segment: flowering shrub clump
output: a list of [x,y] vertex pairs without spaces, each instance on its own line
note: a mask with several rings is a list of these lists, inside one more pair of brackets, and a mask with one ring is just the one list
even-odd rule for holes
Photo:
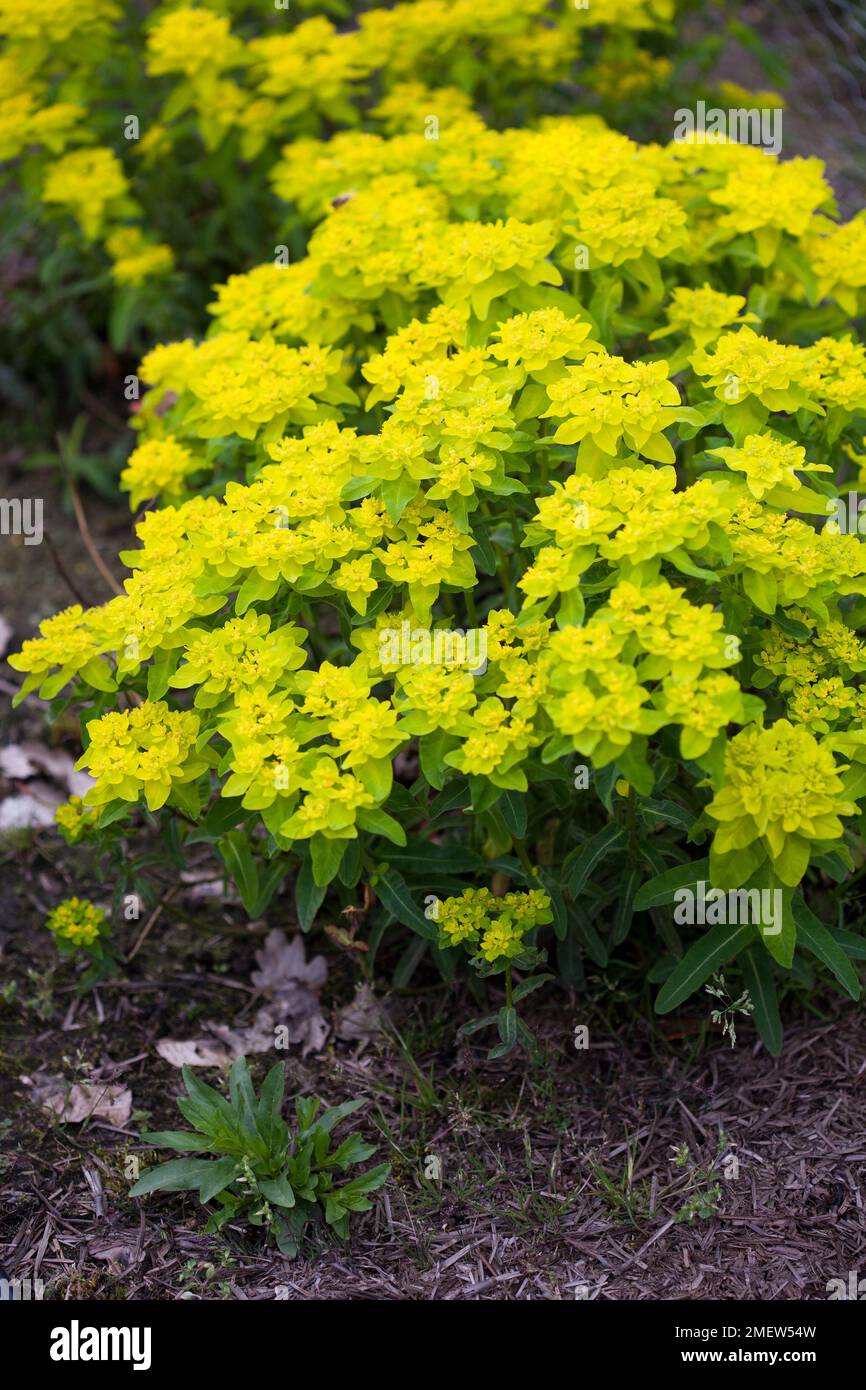
[[[858,938],[813,917],[803,892],[816,873],[843,881],[854,867],[866,775],[860,672],[866,669],[866,551],[838,516],[866,429],[866,354],[850,318],[866,304],[857,256],[830,258],[842,229],[819,160],[780,160],[738,144],[639,145],[592,117],[544,117],[532,128],[493,130],[455,98],[437,141],[406,125],[395,88],[382,99],[382,132],[307,133],[285,148],[269,177],[310,233],[303,259],[259,266],[216,285],[208,336],[158,344],[143,358],[139,440],[123,477],[134,502],[162,502],[139,518],[124,592],[99,609],[71,608],[49,620],[12,660],[28,691],[81,708],[86,766],[97,782],[84,801],[108,827],[141,805],[182,836],[213,842],[254,913],[291,873],[301,925],[310,927],[329,889],[349,902],[363,880],[382,907],[376,933],[399,923],[417,932],[446,977],[465,960],[508,979],[502,1046],[522,1040],[513,1004],[554,942],[559,975],[579,984],[585,957],[603,968],[634,929],[657,931],[659,1008],[672,1007],[735,956],[761,992],[758,1026],[775,1048],[774,982],[795,967],[795,946],[815,954],[852,993]],[[364,76],[360,52],[373,34],[393,66],[406,5],[361,16],[356,43],[341,35],[317,81],[308,25],[251,46],[265,126],[321,101],[338,123],[350,121],[337,91]],[[686,949],[669,904],[696,885],[779,895],[773,922],[720,922]],[[228,24],[213,15],[215,61],[200,69],[175,9],[168,42],[152,37],[154,61],[181,64],[187,101],[203,110],[238,59]],[[441,900],[438,919],[421,908],[430,891]],[[624,23],[642,7],[614,5]]]

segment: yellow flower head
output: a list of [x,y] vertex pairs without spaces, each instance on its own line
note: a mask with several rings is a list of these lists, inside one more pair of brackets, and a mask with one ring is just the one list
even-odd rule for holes
[[105,912],[86,899],[72,897],[61,902],[47,917],[45,925],[58,939],[75,947],[91,947],[107,929],[107,920]]

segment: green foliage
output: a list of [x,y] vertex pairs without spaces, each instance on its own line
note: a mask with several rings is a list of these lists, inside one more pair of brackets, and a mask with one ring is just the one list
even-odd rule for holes
[[137,1198],[156,1191],[197,1192],[201,1203],[218,1203],[205,1228],[213,1232],[229,1221],[246,1221],[265,1230],[283,1254],[295,1256],[312,1225],[322,1220],[340,1239],[347,1239],[351,1214],[371,1209],[370,1195],[388,1179],[389,1164],[383,1164],[344,1180],[347,1170],[365,1162],[376,1150],[355,1133],[332,1148],[332,1130],[363,1103],[355,1100],[321,1112],[319,1100],[298,1098],[295,1105],[297,1128],[292,1133],[281,1115],[286,1083],[284,1063],[274,1064],[256,1097],[245,1057],[239,1057],[231,1067],[228,1098],[198,1079],[187,1066],[182,1070],[187,1096],[176,1103],[193,1130],[144,1133],[145,1142],[187,1154],[212,1154],[216,1158],[179,1158],[145,1171],[130,1192]]

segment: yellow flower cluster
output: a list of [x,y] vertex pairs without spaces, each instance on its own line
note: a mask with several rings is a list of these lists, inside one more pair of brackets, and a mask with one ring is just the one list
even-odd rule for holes
[[449,897],[439,904],[437,918],[442,948],[462,946],[477,959],[488,963],[507,962],[520,957],[526,948],[525,939],[529,933],[552,920],[550,897],[541,890],[508,893],[498,898],[488,889],[468,889],[458,897]]
[[91,947],[107,929],[107,921],[105,912],[86,899],[72,897],[61,902],[47,917],[45,925],[58,939],[74,947]]
[[109,713],[88,725],[89,744],[76,767],[86,767],[97,782],[85,796],[85,805],[92,807],[102,806],[114,800],[137,801],[142,790],[149,810],[157,810],[165,804],[174,786],[192,780],[208,767],[207,760],[197,755],[195,746],[199,730],[199,720],[194,713],[171,710],[162,702],[149,702],[128,711]]
[[105,148],[78,149],[65,155],[49,169],[42,192],[42,198],[46,203],[59,205],[67,209],[76,217],[86,238],[93,240],[100,235],[108,218],[130,209],[129,186],[120,162],[111,150]]
[[840,817],[856,815],[857,805],[844,797],[840,772],[831,750],[806,730],[780,718],[770,729],[750,728],[737,735],[727,747],[721,788],[707,808],[707,814],[721,825],[714,839],[713,854],[721,859],[737,851],[751,851],[750,860],[740,861],[736,877],[740,882],[768,856],[776,873],[785,885],[797,886],[816,847],[829,846],[844,833]]

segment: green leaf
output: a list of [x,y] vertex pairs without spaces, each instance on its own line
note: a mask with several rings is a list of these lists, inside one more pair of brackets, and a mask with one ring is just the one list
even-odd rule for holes
[[504,820],[515,839],[522,841],[525,837],[527,828],[527,812],[525,795],[514,791],[506,791],[502,796],[499,806]]
[[861,960],[866,960],[866,939],[856,933],[840,928],[826,928],[832,937],[850,959]]
[[684,888],[694,890],[700,881],[709,882],[709,862],[707,858],[699,861],[692,861],[664,871],[642,885],[635,895],[634,902],[634,911],[640,911],[674,902],[677,891]]
[[212,1200],[216,1195],[227,1187],[236,1177],[240,1167],[239,1163],[233,1158],[227,1157],[209,1165],[209,1171],[199,1185],[199,1198],[203,1203]]
[[617,897],[610,943],[614,946],[620,945],[626,938],[631,928],[634,914],[634,902],[642,872],[639,867],[631,867],[625,879],[622,890]]
[[561,941],[565,939],[568,933],[568,909],[563,895],[558,885],[551,874],[542,870],[540,876],[545,889],[550,898],[553,915],[553,926],[556,937]]
[[770,575],[765,575],[753,570],[746,570],[743,574],[743,587],[745,592],[759,610],[765,614],[772,615],[776,609],[778,588],[776,579]]
[[858,801],[866,797],[866,763],[851,764],[842,777],[843,793],[847,799]]
[[365,1103],[363,1099],[355,1099],[327,1109],[316,1119],[316,1127],[329,1133],[344,1119],[358,1111]]
[[418,483],[406,473],[401,473],[396,479],[388,480],[380,486],[380,494],[392,523],[398,523],[406,507],[415,496],[418,491]]
[[190,1191],[198,1189],[207,1178],[215,1164],[211,1160],[191,1159],[186,1158],[171,1161],[145,1171],[130,1190],[130,1196],[139,1197],[155,1191]]
[[399,822],[380,808],[367,808],[358,812],[357,821],[358,825],[369,833],[382,836],[398,846],[406,846],[406,834]]
[[609,953],[606,945],[592,921],[580,907],[576,905],[569,913],[569,936],[573,935],[579,941],[591,959],[602,968],[607,966],[609,959]]
[[507,1044],[509,1048],[515,1046],[517,1039],[517,1012],[512,1006],[504,1006],[498,1012],[498,1032],[503,1043]]
[[435,843],[411,837],[405,847],[389,848],[386,857],[388,863],[401,872],[413,876],[429,876],[432,871],[436,878],[479,872],[484,866],[484,859],[470,848],[454,842]]
[[97,828],[102,829],[127,816],[133,808],[134,803],[122,800],[116,800],[106,804],[101,809],[97,821]]
[[549,982],[554,981],[555,977],[549,973],[525,979],[514,986],[512,993],[512,1002],[517,1003]]
[[468,786],[462,779],[457,778],[447,785],[444,790],[437,795],[430,804],[428,814],[431,823],[452,811],[464,809],[470,802],[470,794]]
[[754,927],[746,924],[725,924],[712,928],[690,947],[660,990],[655,1003],[655,1013],[664,1014],[670,1012],[691,995],[713,975],[717,969],[738,955],[754,938]]
[[188,836],[185,843],[190,844],[217,839],[224,835],[250,814],[243,806],[241,798],[227,797],[220,797],[213,804],[197,829]]
[[294,1192],[285,1174],[280,1174],[275,1180],[258,1180],[259,1191],[269,1202],[284,1208],[291,1208],[295,1206],[296,1200]]
[[239,892],[245,909],[251,918],[255,917],[259,891],[258,874],[253,856],[245,833],[240,830],[232,830],[218,842],[219,852],[224,863]]
[[796,921],[798,943],[818,958],[828,968],[852,999],[859,1000],[861,992],[860,981],[845,952],[826,928],[809,909],[802,895],[795,893],[793,901],[793,913]]
[[206,1143],[201,1136],[190,1132],[172,1131],[149,1131],[141,1133],[141,1137],[143,1141],[156,1147],[171,1148],[181,1152],[202,1152],[207,1148]]
[[584,981],[583,952],[576,931],[570,929],[566,939],[558,943],[556,950],[557,967],[560,978],[565,984],[576,986],[582,985]]
[[298,921],[302,931],[306,932],[311,928],[327,892],[327,885],[318,885],[313,878],[312,862],[305,859],[297,876],[295,887],[295,902]]
[[759,1036],[770,1054],[776,1056],[780,1054],[782,1046],[782,1029],[775,986],[772,973],[772,966],[767,954],[755,946],[747,948],[742,958],[744,982],[754,1004],[754,1017]]
[[286,1071],[284,1062],[277,1062],[269,1071],[262,1085],[260,1096],[255,1111],[255,1121],[257,1129],[271,1152],[277,1157],[287,1142],[287,1127],[281,1116],[281,1109],[286,1087]]
[[431,941],[438,941],[438,931],[434,923],[427,918],[418,906],[402,876],[393,869],[389,869],[388,873],[378,880],[375,886],[375,892],[385,908],[399,921],[425,939]]
[[458,1038],[464,1038],[483,1030],[497,1023],[498,1019],[498,1015],[494,1014],[468,1021],[460,1026],[457,1033]]
[[330,839],[317,833],[311,838],[310,845],[312,872],[315,885],[320,888],[326,888],[336,875],[344,854],[347,841],[340,839]]
[[368,1143],[358,1134],[353,1134],[343,1141],[333,1153],[328,1161],[336,1167],[345,1169],[353,1164],[363,1162],[375,1152],[375,1146]]
[[[755,928],[768,952],[784,969],[790,969],[796,945],[797,931],[792,911],[792,889],[782,883],[775,871],[779,861],[773,864],[767,861],[750,877],[742,889],[728,891],[744,892],[757,891],[760,896],[760,908]],[[767,891],[771,894],[772,910],[772,922],[768,924],[764,919],[764,895]],[[781,905],[781,922],[776,921],[778,909]],[[746,908],[746,915],[751,916],[751,908]]]
[[696,819],[695,813],[670,800],[664,799],[656,799],[647,797],[642,799],[639,806],[640,815],[652,824],[660,821],[674,826],[686,833],[690,830]]
[[625,842],[626,834],[625,829],[612,823],[605,827],[588,841],[569,854],[564,861],[562,875],[572,896],[577,898],[593,870],[604,858],[616,850]]
[[259,876],[258,885],[258,891],[252,916],[259,917],[264,913],[280,885],[286,877],[288,860],[282,854],[264,868],[264,872]]
[[459,740],[442,729],[422,736],[419,740],[419,757],[421,769],[428,783],[437,790],[441,790],[445,783],[445,778],[450,769],[445,760],[446,755],[458,746]]

